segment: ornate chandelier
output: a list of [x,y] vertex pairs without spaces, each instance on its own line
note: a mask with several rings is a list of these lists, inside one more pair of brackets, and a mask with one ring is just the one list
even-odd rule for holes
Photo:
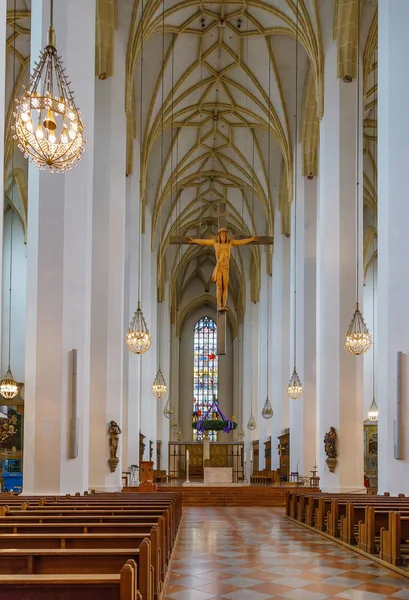
[[374,397],[368,412],[368,418],[369,420],[374,422],[378,421],[378,417],[379,413],[377,404],[375,399]]
[[254,418],[252,412],[251,412],[247,425],[247,429],[248,429],[251,431],[255,430],[256,426],[256,423]]
[[269,419],[273,417],[273,409],[271,404],[267,396],[264,406],[261,413],[263,418],[265,419]]
[[168,389],[166,384],[160,367],[159,367],[155,378],[152,385],[152,392],[155,397],[159,399],[160,399],[166,396]]
[[125,339],[126,346],[130,352],[137,354],[142,354],[148,351],[151,345],[151,336],[141,309],[140,304],[138,300],[138,307],[134,315],[126,335],[126,341]]
[[175,412],[170,398],[169,398],[164,408],[163,413],[165,417],[165,418],[170,419],[174,413]]
[[41,169],[49,168],[50,173],[67,171],[77,164],[81,157],[84,150],[83,125],[81,119],[81,114],[75,103],[74,95],[70,87],[70,82],[63,66],[55,45],[55,32],[53,26],[53,0],[50,0],[51,14],[47,45],[41,53],[30,79],[30,85],[21,98],[16,100],[15,117],[15,137],[18,141],[18,147],[30,161],[34,163]]
[[372,344],[371,336],[362,314],[359,309],[359,304],[357,301],[356,309],[346,335],[345,340],[345,348],[351,355],[361,355],[368,351]]
[[303,388],[297,372],[294,366],[294,370],[289,382],[287,389],[287,394],[290,398],[294,399],[298,399],[303,393]]
[[14,378],[9,365],[7,372],[4,378],[0,382],[0,394],[3,398],[8,399],[13,399],[18,395],[19,387],[17,383]]

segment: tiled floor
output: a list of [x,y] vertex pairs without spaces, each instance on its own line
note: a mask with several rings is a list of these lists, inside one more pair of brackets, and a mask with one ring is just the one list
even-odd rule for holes
[[166,600],[262,600],[279,599],[302,600],[323,600],[329,598],[341,598],[353,600],[380,600],[384,598],[409,599],[409,579],[381,567],[369,560],[285,519],[283,509],[251,508],[185,508],[177,545],[175,549],[169,582],[165,595]]

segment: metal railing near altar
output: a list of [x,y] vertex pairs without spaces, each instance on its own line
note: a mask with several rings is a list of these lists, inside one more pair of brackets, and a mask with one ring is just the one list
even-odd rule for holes
[[210,454],[208,460],[209,464],[204,465],[203,441],[193,442],[181,441],[179,442],[173,441],[169,443],[169,462],[168,469],[169,481],[176,480],[187,480],[186,465],[186,451],[189,451],[189,479],[191,482],[203,480],[204,476],[204,466],[219,467],[232,467],[233,473],[233,482],[237,483],[244,480],[244,443],[235,441],[229,442],[210,442]]

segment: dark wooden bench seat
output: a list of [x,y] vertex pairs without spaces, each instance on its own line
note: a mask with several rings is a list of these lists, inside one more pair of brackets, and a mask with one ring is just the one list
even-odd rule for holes
[[0,575],[0,596],[2,600],[74,600],[123,600],[139,600],[141,597],[137,589],[137,581],[136,566],[132,560],[128,560],[121,570],[119,574],[91,574],[27,575],[23,574],[9,575]]
[[93,575],[119,573],[125,562],[130,559],[134,560],[137,566],[137,577],[139,591],[143,600],[153,600],[153,569],[151,565],[150,550],[150,544],[149,540],[144,540],[138,549],[56,549],[13,549],[0,549],[0,574],[7,575],[23,574],[28,575],[39,575],[84,574]]

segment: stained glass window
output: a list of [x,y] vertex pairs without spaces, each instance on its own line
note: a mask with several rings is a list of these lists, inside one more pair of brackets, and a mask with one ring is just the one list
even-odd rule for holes
[[[194,331],[194,374],[193,397],[193,411],[197,414],[199,419],[203,416],[213,403],[214,399],[218,399],[218,367],[217,344],[217,326],[215,322],[208,317],[203,317],[196,323]],[[193,439],[194,441],[203,439],[203,434],[193,429]],[[217,432],[210,431],[209,435],[210,441],[217,441]]]

